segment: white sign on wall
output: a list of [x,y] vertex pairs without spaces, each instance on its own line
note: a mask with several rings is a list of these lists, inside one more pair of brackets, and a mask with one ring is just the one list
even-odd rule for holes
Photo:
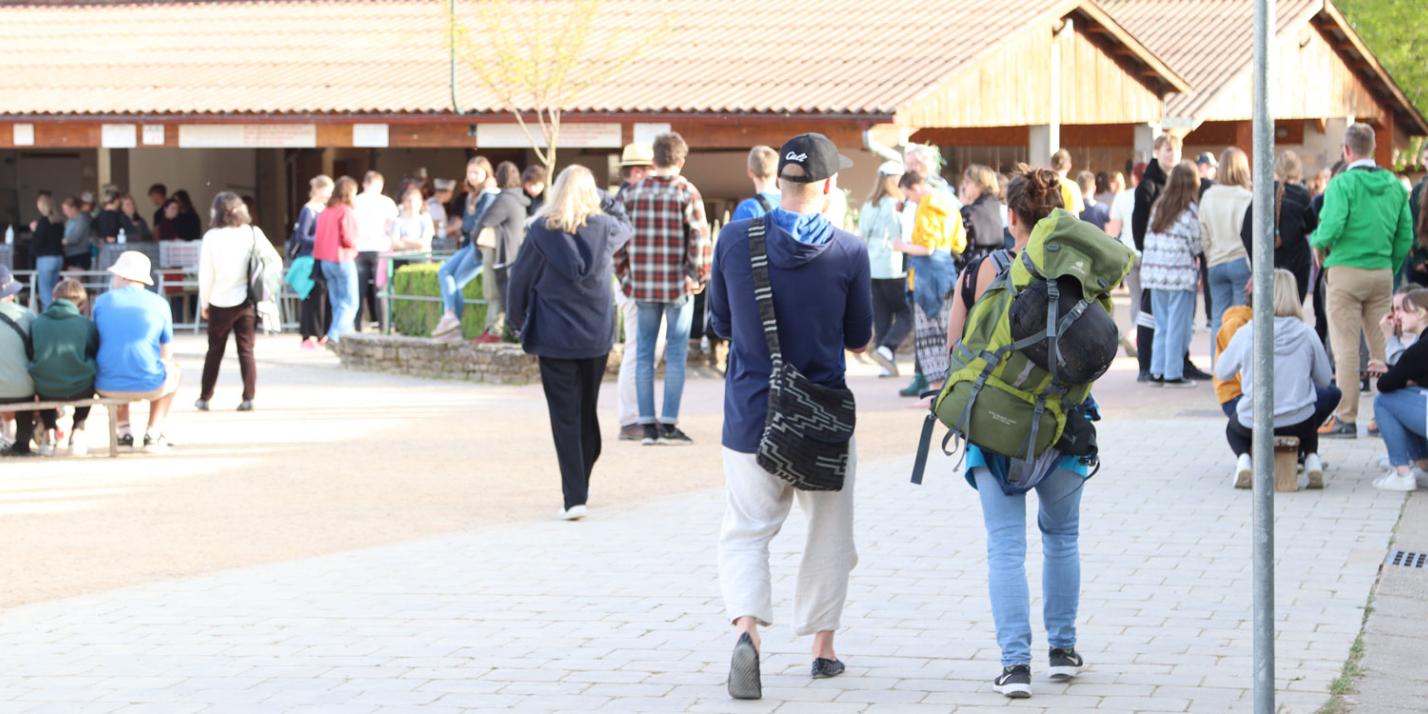
[[108,148],[133,148],[137,146],[137,126],[133,124],[101,124],[101,147]]
[[183,148],[316,148],[316,130],[314,124],[207,124],[203,125],[179,125],[178,145]]
[[[621,125],[617,123],[572,123],[561,123],[558,141],[561,148],[619,148],[621,144]],[[518,124],[478,123],[477,128],[476,144],[478,148],[531,148],[531,141]],[[544,148],[546,143],[538,125],[528,125],[537,147]]]
[[165,127],[162,125],[144,125],[142,128],[142,143],[145,145],[164,145],[166,140]]
[[383,148],[389,146],[389,125],[384,123],[357,123],[352,126],[352,143],[354,147],[364,147]]
[[14,146],[33,146],[35,142],[34,124],[14,124],[13,131],[12,142]]
[[633,143],[651,145],[657,136],[667,133],[672,131],[670,123],[636,123],[633,125],[632,138]]

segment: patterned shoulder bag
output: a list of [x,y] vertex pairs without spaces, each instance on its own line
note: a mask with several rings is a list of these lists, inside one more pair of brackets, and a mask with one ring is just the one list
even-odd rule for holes
[[757,463],[767,471],[789,482],[797,489],[809,491],[838,491],[842,489],[849,462],[850,442],[854,432],[856,411],[854,397],[850,390],[816,384],[783,359],[780,347],[766,252],[766,221],[761,219],[750,224],[748,240],[755,294],[772,364],[766,422],[757,453]]

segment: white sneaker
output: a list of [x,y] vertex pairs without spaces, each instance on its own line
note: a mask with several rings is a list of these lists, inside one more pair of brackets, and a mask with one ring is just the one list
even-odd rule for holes
[[75,431],[71,436],[69,447],[70,456],[79,457],[87,456],[89,452],[89,447],[87,442],[84,438],[84,432],[82,431]]
[[1380,490],[1398,492],[1410,492],[1416,490],[1417,484],[1412,472],[1399,474],[1396,469],[1374,481],[1373,486]]
[[55,454],[55,446],[53,441],[47,441],[38,448],[38,454],[43,457],[53,457]]
[[431,337],[442,337],[459,329],[461,325],[460,319],[449,313],[444,313],[431,333]]
[[893,353],[887,346],[880,346],[872,352],[871,356],[874,360],[883,370],[879,377],[895,377],[899,374]]
[[587,514],[587,507],[584,505],[577,505],[567,509],[562,509],[559,516],[562,520],[573,521],[583,519]]
[[1306,488],[1313,489],[1323,489],[1323,473],[1324,469],[1322,461],[1317,454],[1310,454],[1306,456],[1303,468],[1306,479]]
[[1235,489],[1250,489],[1253,472],[1252,460],[1250,454],[1245,454],[1238,457],[1237,464],[1232,482]]

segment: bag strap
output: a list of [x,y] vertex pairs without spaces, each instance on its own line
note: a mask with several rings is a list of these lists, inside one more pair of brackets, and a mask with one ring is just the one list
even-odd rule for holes
[[768,259],[766,251],[766,220],[762,219],[752,223],[747,232],[754,291],[764,332],[774,371],[777,372],[783,361],[777,329],[777,320],[773,300],[768,268]]
[[773,210],[773,206],[764,195],[760,193],[756,193],[753,197],[765,213],[769,213]]
[[20,325],[7,315],[0,311],[0,320],[7,324],[20,337],[25,350],[27,360],[34,361],[34,349],[32,340],[30,335],[23,330]]

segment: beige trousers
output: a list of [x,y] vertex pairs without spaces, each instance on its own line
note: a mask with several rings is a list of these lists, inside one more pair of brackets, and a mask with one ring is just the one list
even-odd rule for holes
[[1343,395],[1337,415],[1341,422],[1356,423],[1359,404],[1361,371],[1359,346],[1360,334],[1366,339],[1371,359],[1385,361],[1385,340],[1377,324],[1391,309],[1393,277],[1391,269],[1371,270],[1334,265],[1326,273],[1326,312],[1328,320],[1330,342],[1334,357],[1337,385]]

